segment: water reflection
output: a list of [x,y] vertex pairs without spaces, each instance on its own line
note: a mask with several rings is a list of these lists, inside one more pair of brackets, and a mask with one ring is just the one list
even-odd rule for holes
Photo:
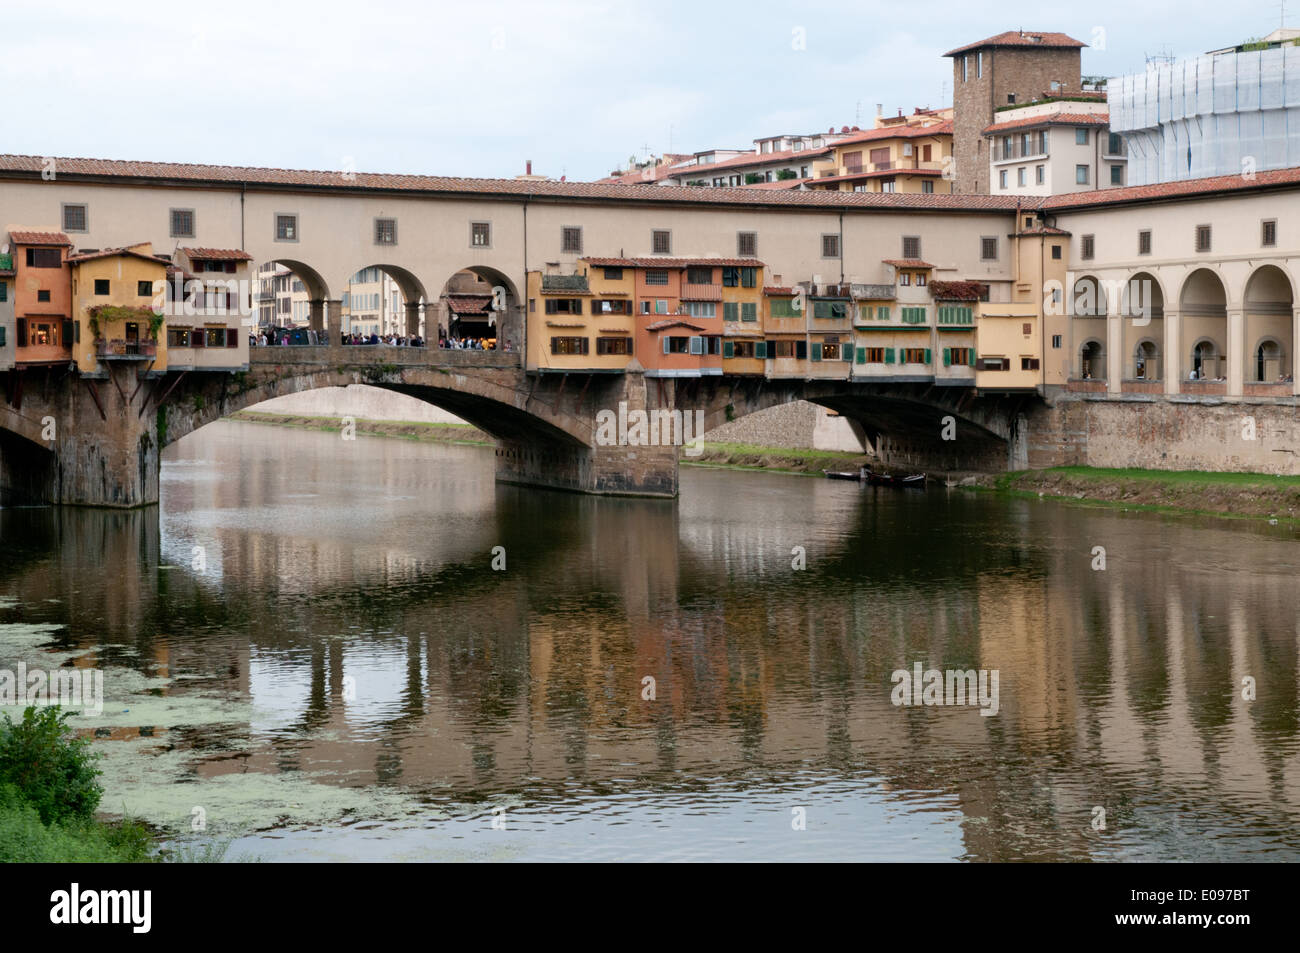
[[[1139,515],[942,491],[904,493],[774,475],[684,469],[681,501],[602,500],[494,485],[490,452],[220,423],[176,444],[164,465],[161,534],[153,514],[60,510],[0,510],[1,593],[19,604],[0,611],[0,623],[66,622],[49,646],[73,663],[106,665],[123,694],[112,737],[132,738],[133,711],[156,720],[144,751],[171,759],[156,784],[216,782],[234,799],[251,778],[309,778],[314,785],[402,796],[349,814],[381,821],[369,834],[331,824],[261,842],[264,856],[405,856],[432,831],[445,838],[437,857],[489,837],[486,813],[507,804],[513,818],[506,856],[942,857],[976,859],[1299,857],[1297,542],[1291,528]],[[913,665],[1000,671],[1000,714],[982,719],[977,708],[893,707],[890,673]],[[303,825],[294,805],[248,815],[248,826]],[[807,807],[808,836],[792,835],[791,808]],[[146,691],[170,701],[163,715],[138,699]],[[1107,569],[1092,571],[1092,548],[1106,547]],[[1106,808],[1107,830],[1091,829],[1094,806]],[[505,547],[506,570],[490,569],[495,546]],[[1255,701],[1241,698],[1244,677],[1257,682]],[[796,546],[806,550],[806,570],[791,569]],[[655,700],[642,700],[644,677],[655,678]]]

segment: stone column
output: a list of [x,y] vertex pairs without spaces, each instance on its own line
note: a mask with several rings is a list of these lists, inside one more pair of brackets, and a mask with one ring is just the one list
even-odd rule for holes
[[1164,329],[1162,352],[1162,371],[1164,383],[1164,392],[1171,395],[1180,393],[1181,381],[1183,377],[1183,365],[1181,335],[1181,315],[1179,311],[1166,308],[1163,315]]
[[1241,396],[1243,392],[1245,362],[1244,313],[1243,309],[1229,309],[1227,315],[1227,351],[1226,356],[1228,364],[1227,379],[1227,395],[1232,396]]
[[1107,393],[1117,394],[1121,392],[1124,367],[1124,331],[1123,318],[1119,312],[1120,302],[1114,301],[1109,304],[1107,318],[1106,353],[1107,375]]
[[1290,362],[1290,374],[1292,378],[1292,389],[1293,395],[1300,395],[1300,372],[1300,364],[1297,360],[1297,348],[1300,348],[1300,308],[1293,308],[1293,330],[1290,348],[1287,356]]
[[311,299],[309,303],[310,313],[310,329],[318,331],[323,330],[325,326],[325,305],[326,303],[324,299]]
[[406,315],[406,328],[405,333],[407,337],[413,337],[419,335],[420,331],[420,306],[418,302],[415,303],[407,302],[404,304]]
[[324,303],[325,320],[324,329],[327,329],[332,340],[336,343],[340,340],[342,325],[342,304],[341,299],[326,299]]

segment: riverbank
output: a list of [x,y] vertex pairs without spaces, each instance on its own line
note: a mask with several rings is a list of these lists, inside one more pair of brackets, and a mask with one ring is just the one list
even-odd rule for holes
[[824,470],[852,471],[868,464],[871,456],[862,453],[769,447],[742,443],[704,441],[701,454],[694,456],[681,455],[680,461],[683,465],[751,470],[762,470],[807,475],[822,476]]
[[1266,518],[1282,520],[1300,520],[1300,476],[1277,476],[1253,473],[1061,467],[979,477],[977,486],[1015,495],[1053,498],[1134,509],[1160,510],[1244,518]]
[[[469,424],[441,423],[414,421],[384,421],[355,418],[355,433],[437,443],[482,446],[494,445],[491,437]],[[334,432],[342,431],[343,421],[342,417],[266,413],[247,411],[241,411],[229,416],[229,419],[301,429]]]

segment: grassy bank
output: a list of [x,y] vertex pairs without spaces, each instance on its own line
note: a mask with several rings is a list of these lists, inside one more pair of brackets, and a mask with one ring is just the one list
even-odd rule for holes
[[862,453],[766,447],[752,444],[722,442],[705,442],[702,454],[694,456],[681,455],[680,462],[685,465],[757,470],[769,470],[788,473],[822,476],[824,470],[856,470],[868,462],[869,457]]
[[1273,518],[1281,520],[1300,520],[1300,476],[1274,476],[1265,474],[1074,467],[1060,467],[1041,470],[1021,471],[990,478],[986,483],[996,489],[1015,494],[1078,500],[1130,508],[1177,511],[1249,518]]
[[[355,433],[437,443],[482,446],[492,446],[492,438],[471,425],[465,424],[401,421],[378,421],[356,418]],[[342,431],[342,418],[333,416],[289,415],[241,411],[230,415],[230,419],[302,429],[332,432]]]

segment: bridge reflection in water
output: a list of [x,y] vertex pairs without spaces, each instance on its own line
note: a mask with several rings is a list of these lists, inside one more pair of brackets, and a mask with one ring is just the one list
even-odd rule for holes
[[[0,622],[67,622],[52,648],[107,667],[109,698],[148,712],[139,675],[175,704],[168,723],[146,726],[121,713],[98,746],[109,756],[171,749],[152,776],[111,771],[107,804],[158,802],[148,789],[184,779],[174,804],[231,803],[248,777],[310,776],[315,783],[412,796],[412,817],[467,817],[505,798],[543,829],[596,803],[619,803],[602,843],[629,846],[668,802],[685,804],[702,832],[738,813],[758,820],[735,839],[767,857],[813,850],[789,840],[790,809],[830,790],[831,805],[810,812],[808,844],[846,856],[948,856],[976,859],[1300,857],[1300,719],[1296,574],[1300,550],[1294,529],[1137,515],[937,491],[909,494],[769,475],[687,470],[679,503],[529,492],[493,483],[490,452],[361,438],[340,454],[337,437],[224,422],[176,445],[164,467],[162,529],[147,511],[0,510],[6,556],[0,594],[17,600]],[[935,667],[1000,671],[1000,713],[982,718],[977,708],[893,707],[890,674],[918,662]],[[190,706],[214,697],[243,703],[228,720],[186,717]],[[1106,546],[1106,571],[1091,571],[1093,546]],[[794,546],[806,547],[807,570],[791,570]],[[506,570],[490,569],[492,547],[505,547]],[[1107,810],[1107,831],[1090,828],[1096,805]],[[1257,680],[1255,701],[1240,698],[1243,677]],[[156,820],[182,828],[186,806]],[[656,679],[656,700],[642,700],[643,677]],[[260,821],[295,821],[288,806]]]

